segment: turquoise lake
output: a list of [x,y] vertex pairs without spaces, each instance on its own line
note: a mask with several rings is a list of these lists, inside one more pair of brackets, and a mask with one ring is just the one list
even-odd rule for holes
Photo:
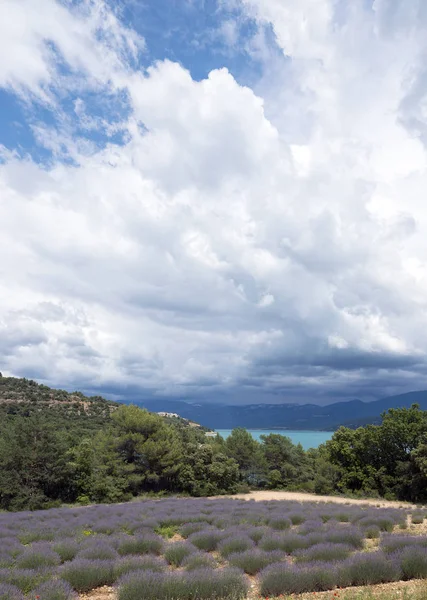
[[[272,430],[248,429],[247,431],[251,434],[253,438],[259,441],[261,435],[267,435],[271,433],[280,434],[290,438],[294,444],[300,443],[304,449],[315,448],[317,447],[331,438],[334,432],[314,431],[302,431],[278,429]],[[230,429],[220,429],[216,430],[223,438],[227,438],[230,434],[232,430]]]

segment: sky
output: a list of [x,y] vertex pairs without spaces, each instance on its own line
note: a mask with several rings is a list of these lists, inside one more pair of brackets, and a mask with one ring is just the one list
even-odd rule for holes
[[321,404],[358,398],[366,401],[427,387],[427,35],[427,2],[418,0],[4,0],[0,4],[0,369],[3,375],[32,378],[51,386],[117,398],[172,398],[223,403],[310,402]]

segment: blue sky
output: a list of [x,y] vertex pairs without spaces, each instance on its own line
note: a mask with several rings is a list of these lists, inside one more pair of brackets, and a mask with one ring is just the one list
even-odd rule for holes
[[[144,39],[144,48],[130,61],[133,69],[143,71],[156,62],[166,60],[177,62],[190,72],[193,79],[199,81],[207,77],[212,70],[226,67],[242,85],[254,85],[262,75],[262,66],[260,60],[250,52],[248,47],[257,31],[256,21],[244,13],[238,5],[231,6],[215,1],[194,2],[190,1],[165,0],[137,2],[133,0],[124,0],[109,5],[121,21]],[[108,143],[119,143],[123,141],[120,134],[107,135],[98,129],[82,127],[75,115],[74,103],[82,99],[90,116],[97,119],[120,120],[126,117],[129,109],[125,92],[117,98],[105,96],[105,89],[86,92],[81,89],[65,94],[59,89],[54,91],[56,104],[54,111],[41,102],[31,102],[16,95],[13,91],[3,87],[0,91],[0,132],[2,143],[8,149],[31,155],[34,160],[47,162],[53,157],[51,153],[39,143],[32,129],[40,123],[53,127],[61,127],[65,118],[69,120],[68,125],[75,128],[75,134],[87,138],[101,148]],[[266,26],[263,30],[271,52],[280,57],[280,49],[276,46],[271,27]],[[64,60],[59,66],[64,76],[71,75],[67,64]],[[69,4],[78,7],[85,3],[75,0]]]
[[425,329],[427,317],[427,222],[424,197],[426,185],[427,80],[424,65],[427,12],[421,1],[410,6],[390,0],[299,0],[174,0],[109,2],[105,0],[4,0],[0,7],[0,347],[3,374],[31,377],[50,385],[120,397],[186,398],[192,401],[243,402],[328,402],[358,397],[367,400],[427,387]]

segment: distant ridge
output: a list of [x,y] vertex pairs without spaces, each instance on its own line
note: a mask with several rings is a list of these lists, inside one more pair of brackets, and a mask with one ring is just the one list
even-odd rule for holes
[[214,429],[231,429],[237,427],[260,429],[283,428],[293,430],[334,430],[342,425],[353,428],[381,421],[381,414],[390,408],[408,407],[415,403],[419,404],[423,410],[427,410],[427,389],[388,397],[368,403],[357,400],[335,403],[324,406],[319,406],[312,404],[299,405],[291,404],[259,404],[232,406],[213,404],[193,404],[178,400],[158,399],[135,402],[149,410],[174,412],[185,418],[196,421],[207,427]]
[[[231,406],[210,403],[204,404],[194,404],[180,400],[162,399],[139,401],[133,398],[131,402],[154,412],[176,413],[181,417],[209,429],[231,429],[237,427],[259,429],[319,430],[328,431],[337,429],[341,425],[353,428],[381,421],[381,414],[390,408],[408,407],[417,402],[423,410],[427,410],[427,389],[388,397],[368,403],[357,400],[335,403],[324,406],[312,404],[299,405],[287,403],[279,404],[258,404]],[[64,419],[83,420],[90,426],[97,427],[109,420],[111,413],[116,410],[120,403],[107,400],[99,396],[86,397],[83,393],[54,389],[25,378],[2,377],[0,373],[0,418],[7,414],[55,413],[60,421]]]

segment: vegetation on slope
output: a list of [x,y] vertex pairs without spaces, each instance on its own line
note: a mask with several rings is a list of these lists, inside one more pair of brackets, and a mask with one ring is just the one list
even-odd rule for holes
[[87,431],[98,429],[106,424],[110,419],[111,414],[121,405],[105,399],[100,396],[87,397],[78,391],[70,393],[64,390],[53,389],[29,379],[23,378],[4,377],[0,375],[0,420],[13,416],[22,417],[37,416],[46,418],[57,427],[76,429],[80,435],[82,430]]
[[261,442],[255,441],[245,429],[236,428],[227,439],[206,437],[204,428],[193,426],[181,418],[163,418],[138,407],[122,405],[97,397],[87,398],[83,394],[51,389],[28,380],[0,377],[0,508],[11,510],[32,509],[68,502],[93,503],[123,501],[147,492],[199,496],[232,493],[252,488],[299,490],[324,494],[334,493],[378,496],[421,502],[427,501],[427,413],[415,405],[411,408],[393,409],[384,414],[381,426],[370,425],[353,430],[342,427],[320,448],[307,451],[284,436],[273,434],[262,436]]

